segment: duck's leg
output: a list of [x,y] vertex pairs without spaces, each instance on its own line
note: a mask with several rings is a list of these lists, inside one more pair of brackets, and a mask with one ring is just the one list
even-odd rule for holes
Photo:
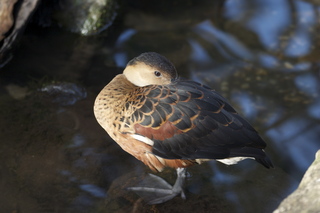
[[184,168],[177,168],[177,178],[175,184],[172,186],[163,179],[155,175],[151,174],[144,179],[142,184],[145,186],[133,187],[126,188],[129,190],[133,191],[143,198],[148,204],[156,204],[163,203],[171,199],[180,194],[183,199],[187,198],[186,197],[182,188],[186,177],[186,169]]

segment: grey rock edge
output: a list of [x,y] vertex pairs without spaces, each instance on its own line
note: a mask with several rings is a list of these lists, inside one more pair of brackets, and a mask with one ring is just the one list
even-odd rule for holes
[[273,213],[313,213],[320,213],[320,150],[318,150],[316,154],[314,162],[311,165],[306,172],[298,188],[284,200],[281,203],[277,209]]

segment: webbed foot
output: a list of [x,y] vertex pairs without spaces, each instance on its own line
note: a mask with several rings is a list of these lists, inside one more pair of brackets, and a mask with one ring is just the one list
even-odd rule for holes
[[152,174],[148,174],[148,176],[143,180],[142,185],[144,186],[132,187],[127,188],[128,190],[133,191],[139,195],[145,201],[150,205],[163,203],[169,200],[170,200],[180,194],[183,199],[187,199],[182,188],[186,177],[186,169],[184,168],[177,168],[177,178],[175,184],[172,186],[167,182],[163,179],[157,176]]

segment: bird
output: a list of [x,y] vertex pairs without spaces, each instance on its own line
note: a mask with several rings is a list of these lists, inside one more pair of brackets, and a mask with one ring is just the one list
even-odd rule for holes
[[180,194],[184,198],[183,184],[186,177],[186,168],[192,165],[199,164],[211,160],[215,160],[230,164],[248,158],[255,160],[267,168],[273,168],[273,164],[265,152],[266,142],[261,138],[256,130],[242,117],[236,111],[223,96],[209,87],[194,81],[179,78],[175,66],[165,57],[155,52],[145,52],[129,61],[122,73],[115,76],[101,91],[97,96],[93,107],[96,120],[115,142],[125,151],[141,161],[153,171],[160,172],[167,167],[177,169],[177,180],[173,186],[156,176],[149,174],[158,187],[129,187],[133,191],[140,191],[153,192],[158,195],[148,200],[148,204],[156,204],[165,202]]

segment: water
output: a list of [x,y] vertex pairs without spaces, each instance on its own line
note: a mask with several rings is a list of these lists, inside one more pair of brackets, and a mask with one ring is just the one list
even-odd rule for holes
[[[320,74],[318,60],[319,37],[318,33],[319,7],[311,1],[288,1],[231,0],[227,1],[204,1],[196,3],[192,1],[174,1],[170,6],[163,2],[138,4],[133,2],[129,3],[124,13],[119,15],[113,26],[101,34],[89,37],[81,37],[58,28],[40,28],[30,24],[14,53],[12,61],[0,71],[0,160],[0,182],[1,196],[0,209],[4,212],[154,212],[272,212],[283,199],[296,188],[305,171],[314,159],[314,155],[320,147],[320,101],[319,96]],[[128,60],[144,51],[156,51],[166,56],[175,64],[180,75],[204,83],[222,93],[259,132],[268,144],[266,151],[277,168],[269,170],[250,160],[242,162],[235,166],[227,166],[212,162],[190,168],[186,189],[186,202],[178,197],[169,202],[155,207],[144,205],[136,195],[124,190],[139,181],[148,170],[144,165],[125,152],[109,138],[95,120],[92,110],[94,99],[98,93],[116,74],[120,73]],[[175,172],[170,169],[159,174],[170,182],[174,182]]]

